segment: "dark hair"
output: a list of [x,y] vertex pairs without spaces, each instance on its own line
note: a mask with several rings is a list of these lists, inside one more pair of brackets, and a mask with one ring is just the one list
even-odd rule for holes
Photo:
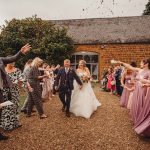
[[150,69],[150,58],[146,59],[141,61],[145,64],[143,65],[148,64],[148,68]]
[[137,63],[135,61],[131,61],[130,65],[133,67],[137,67]]
[[[109,67],[108,70],[110,69],[110,73],[113,73],[113,71],[114,71],[112,67]],[[109,71],[108,71],[109,72]]]

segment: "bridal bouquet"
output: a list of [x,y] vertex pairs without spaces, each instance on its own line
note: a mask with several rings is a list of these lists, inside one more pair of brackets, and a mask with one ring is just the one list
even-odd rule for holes
[[90,79],[88,76],[84,75],[83,76],[82,74],[81,79],[83,83],[88,83]]

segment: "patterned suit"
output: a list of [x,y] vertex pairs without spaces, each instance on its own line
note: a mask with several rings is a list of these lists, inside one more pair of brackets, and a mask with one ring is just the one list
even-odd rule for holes
[[28,95],[29,93],[28,104],[27,115],[29,115],[30,117],[34,104],[39,114],[40,115],[44,114],[42,102],[42,86],[40,84],[40,79],[39,81],[38,76],[41,76],[41,72],[39,71],[38,67],[33,67],[35,66],[31,67],[27,77],[29,83],[32,88],[33,88],[33,92],[29,92]]
[[80,79],[77,75],[75,71],[71,68],[70,67],[67,73],[65,70],[65,68],[61,68],[58,72],[58,74],[56,78],[55,85],[55,86],[59,86],[59,97],[63,105],[63,107],[66,107],[66,112],[69,112],[70,105],[71,99],[72,90],[74,89],[73,85],[73,81],[74,79],[76,80],[78,84],[82,85],[82,83]]

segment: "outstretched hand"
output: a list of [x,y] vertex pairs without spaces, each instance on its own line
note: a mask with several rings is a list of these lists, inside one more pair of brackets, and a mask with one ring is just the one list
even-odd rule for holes
[[28,43],[22,47],[20,51],[24,54],[28,52],[31,48],[31,47]]

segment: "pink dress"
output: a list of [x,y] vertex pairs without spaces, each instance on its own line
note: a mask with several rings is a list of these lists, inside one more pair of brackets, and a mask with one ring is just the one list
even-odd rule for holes
[[[142,85],[140,81],[137,81],[135,84],[135,89],[133,93],[133,96],[131,110],[131,114],[133,121],[134,125],[136,126],[138,119],[139,116],[141,112],[143,107],[144,101],[146,94],[146,88],[144,87],[142,87]],[[136,78],[139,79],[144,79],[144,76],[150,72],[148,71],[143,70],[137,74]]]
[[147,88],[147,93],[145,99],[145,103],[143,107],[142,111],[138,119],[138,123],[136,124],[135,128],[134,128],[137,134],[141,134],[145,136],[150,136],[150,87]]
[[127,109],[131,109],[133,96],[133,91],[131,91],[129,97],[128,104],[127,105]]
[[[140,113],[136,123],[135,127],[134,127],[136,132],[138,133],[136,134],[141,134],[145,136],[150,136],[150,87],[147,87],[145,99],[144,97],[143,109],[142,107],[141,113]],[[148,77],[150,79],[150,70],[148,74],[143,77],[146,78]]]
[[[128,103],[131,91],[130,91],[126,88],[124,88],[123,91],[120,102],[120,106],[128,108],[127,107]],[[133,86],[133,84],[131,82],[132,76],[133,78],[133,73],[130,75],[126,75],[125,78],[125,86],[129,88],[132,88]]]
[[112,73],[108,75],[107,89],[110,90],[114,91],[115,89],[115,85],[111,85],[111,82],[114,81],[115,81],[115,79]]
[[42,86],[43,91],[42,92],[42,99],[47,99],[48,101],[51,91],[51,89],[50,78],[44,78],[43,81],[44,84]]

